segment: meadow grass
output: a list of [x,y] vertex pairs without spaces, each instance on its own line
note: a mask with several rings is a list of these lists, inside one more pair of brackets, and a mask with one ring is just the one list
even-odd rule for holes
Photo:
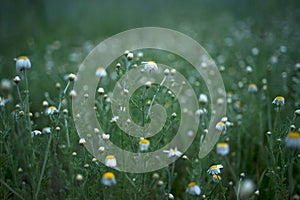
[[[81,2],[71,8],[50,17],[37,11],[39,7],[31,7],[35,16],[42,16],[46,19],[36,19],[30,14],[26,15],[22,25],[13,28],[24,33],[14,33],[10,36],[2,31],[1,51],[0,136],[0,198],[5,199],[173,199],[218,199],[300,199],[300,156],[299,135],[293,138],[299,142],[291,149],[288,135],[292,132],[299,133],[300,125],[300,81],[300,31],[297,12],[298,6],[292,0],[289,7],[280,1],[275,4],[255,4],[246,9],[252,3],[237,4],[237,9],[222,9],[223,4],[214,6],[215,10],[220,12],[213,16],[199,4],[193,1],[190,7],[177,1],[170,11],[169,16],[162,11],[168,4],[162,4],[156,14],[144,22],[136,19],[138,15],[146,17],[152,12],[156,4],[148,4],[149,11],[136,1],[128,5],[120,12],[129,18],[136,12],[133,24],[122,24],[118,17],[112,16],[104,9],[113,6],[109,3],[103,3],[101,11],[111,17],[109,22],[95,20],[98,3],[93,1],[89,7]],[[76,74],[80,64],[92,49],[104,38],[124,30],[138,26],[154,26],[173,28],[190,36],[201,44],[216,62],[223,79],[227,94],[227,112],[223,122],[226,127],[218,141],[227,143],[230,150],[222,155],[217,152],[217,146],[203,160],[198,157],[199,149],[207,130],[211,114],[210,101],[199,103],[201,110],[198,115],[200,123],[196,138],[188,150],[173,163],[163,169],[149,173],[140,174],[120,172],[107,166],[95,159],[86,149],[76,130],[72,113],[72,98],[77,98],[76,91],[71,92],[75,81],[71,73]],[[139,152],[139,139],[124,133],[112,120],[111,102],[114,85],[125,73],[145,61],[153,60],[171,66],[186,77],[197,95],[204,94],[210,97],[203,78],[197,75],[193,67],[182,58],[167,52],[149,49],[134,51],[132,61],[123,55],[115,59],[107,70],[107,76],[101,78],[98,87],[102,87],[104,92],[96,92],[95,107],[100,125],[113,143],[129,151]],[[167,114],[167,121],[160,133],[150,138],[149,152],[166,145],[174,136],[180,125],[180,106],[174,95],[166,88],[153,83],[149,88],[141,87],[133,95],[130,100],[130,113],[134,122],[140,125],[148,124],[147,111],[153,103],[163,105]],[[32,64],[31,68],[18,72],[15,68],[14,58],[22,54],[28,56]],[[73,25],[72,10],[92,9],[93,13],[81,18],[75,15],[79,25]],[[224,165],[217,179],[207,172],[210,167],[217,164]],[[103,184],[103,175],[107,172],[114,172],[116,182],[108,185]],[[186,19],[181,19],[176,24],[176,14],[183,12],[180,6],[186,6],[191,10]],[[98,22],[102,25],[99,36],[97,31],[84,24],[88,19],[95,28]],[[277,12],[265,16],[261,7],[267,5],[266,11],[281,9]],[[28,20],[37,26],[36,32],[28,31]],[[193,195],[191,191],[196,191],[195,184],[201,188],[201,195]],[[284,96],[284,104],[274,100],[276,96]],[[8,23],[17,25],[12,16],[7,23],[2,23],[3,27]],[[242,15],[240,10],[247,10],[251,15]],[[83,35],[73,33],[81,27]],[[122,2],[112,4],[119,8]],[[21,80],[17,81],[14,76],[19,76]],[[8,44],[16,38],[12,46]],[[48,26],[42,22],[51,22]],[[203,5],[210,5],[205,0]],[[50,3],[46,6],[56,6]],[[137,56],[142,52],[143,56]]]

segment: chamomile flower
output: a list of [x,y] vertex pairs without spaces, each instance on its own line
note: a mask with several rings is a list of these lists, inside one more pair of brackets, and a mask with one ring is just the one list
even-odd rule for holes
[[146,139],[142,138],[141,138],[139,142],[139,147],[140,151],[147,151],[148,150],[150,145],[150,141]]
[[0,107],[4,107],[8,101],[7,99],[0,97]]
[[42,130],[43,135],[44,134],[48,134],[51,133],[51,128],[49,127],[44,127]]
[[108,167],[116,167],[117,165],[117,161],[114,155],[107,155],[105,159],[105,165]]
[[200,195],[201,193],[201,189],[199,185],[198,186],[196,182],[190,182],[187,187],[186,192],[192,195]]
[[107,172],[103,174],[102,178],[102,182],[105,186],[109,186],[113,185],[117,183],[116,180],[114,173],[110,172]]
[[283,106],[285,102],[285,100],[283,96],[276,96],[274,100],[273,99],[272,104],[276,104],[278,106]]
[[84,145],[86,142],[85,138],[80,138],[79,143],[79,144]]
[[144,69],[147,71],[157,71],[158,69],[158,68],[157,64],[153,61],[149,61],[147,62],[142,62],[143,65],[144,63]]
[[285,139],[285,143],[287,147],[292,148],[300,148],[300,132],[296,131],[292,131],[288,133]]
[[229,147],[228,143],[224,142],[221,142],[217,144],[217,149],[216,147],[217,154],[222,155],[220,156],[224,156],[228,154],[229,152]]
[[248,92],[250,92],[254,93],[258,91],[258,89],[256,85],[257,84],[252,83],[250,84],[249,84],[248,88]]
[[218,183],[220,182],[222,178],[221,177],[220,175],[214,174],[212,178],[213,182]]
[[97,69],[95,74],[96,74],[97,77],[106,77],[107,75],[107,73],[104,67],[98,67],[98,69]]
[[50,106],[47,108],[46,109],[45,113],[48,115],[52,115],[58,112],[57,108],[54,106]]
[[206,104],[208,102],[208,98],[207,95],[203,94],[200,94],[199,97],[199,102],[203,104]]
[[181,157],[183,153],[178,150],[176,146],[174,149],[172,148],[169,150],[165,150],[162,152],[167,153],[168,153],[168,156],[169,158],[174,156]]
[[26,56],[20,56],[16,58],[13,59],[16,61],[16,67],[17,71],[23,71],[25,69],[30,69],[31,67],[31,63],[28,57]]
[[207,171],[207,173],[214,175],[214,174],[218,174],[222,171],[219,170],[223,168],[223,165],[219,164],[218,165],[214,165],[210,166],[210,167]]
[[226,124],[222,121],[221,121],[217,123],[215,127],[218,131],[222,131],[226,130]]
[[35,136],[43,134],[42,133],[42,132],[38,130],[34,130],[31,132],[31,136],[34,137]]

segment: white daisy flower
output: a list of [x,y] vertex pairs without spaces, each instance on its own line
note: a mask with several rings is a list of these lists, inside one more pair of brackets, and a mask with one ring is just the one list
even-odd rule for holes
[[174,156],[181,157],[183,153],[178,150],[176,146],[174,149],[172,148],[169,150],[165,150],[162,152],[167,153],[168,153],[168,156],[169,158]]
[[148,150],[150,145],[150,141],[146,139],[141,138],[139,142],[139,145],[140,151],[147,151]]
[[17,71],[21,71],[25,69],[30,69],[31,67],[31,63],[28,57],[26,56],[20,56],[16,58],[13,59],[16,61],[16,67]]
[[143,65],[144,63],[144,69],[147,71],[157,71],[158,69],[158,68],[157,64],[153,61],[149,61],[147,62],[142,62]]
[[107,75],[107,73],[104,67],[98,67],[98,69],[97,69],[95,74],[96,74],[97,77],[106,77]]
[[285,102],[285,100],[283,96],[276,96],[272,102],[272,104],[276,104],[278,106],[283,106]]
[[229,147],[228,143],[224,142],[221,142],[217,144],[217,149],[216,147],[217,154],[222,155],[220,156],[224,156],[228,154],[229,152]]
[[192,182],[190,183],[189,183],[187,188],[186,191],[188,193],[192,195],[199,195],[201,194],[201,190],[199,184],[198,186],[196,182]]
[[222,171],[219,170],[223,168],[223,165],[219,164],[218,165],[214,165],[210,166],[210,167],[207,171],[207,173],[214,175],[214,174],[218,174]]
[[114,173],[110,172],[106,172],[105,174],[104,172],[102,179],[102,183],[107,186],[110,186],[117,183],[116,180]]
[[117,165],[117,161],[114,155],[107,155],[105,159],[105,165],[108,167],[116,167]]

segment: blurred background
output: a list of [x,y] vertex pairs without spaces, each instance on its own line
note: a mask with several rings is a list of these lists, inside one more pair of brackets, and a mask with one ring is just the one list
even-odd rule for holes
[[[260,64],[265,66],[252,66],[255,67],[266,68],[269,60],[275,49],[282,45],[289,46],[288,50],[293,64],[299,61],[300,15],[300,1],[286,0],[272,1],[248,0],[244,1],[226,0],[213,1],[207,0],[191,0],[187,1],[171,0],[159,1],[161,0],[143,1],[136,0],[126,1],[117,0],[113,1],[92,0],[88,1],[78,0],[71,1],[63,0],[58,1],[34,0],[2,0],[0,10],[0,78],[12,79],[17,74],[13,58],[22,55],[27,55],[31,60],[33,70],[30,70],[30,86],[35,91],[31,99],[33,108],[38,106],[43,98],[40,94],[46,91],[52,91],[56,86],[50,82],[59,82],[64,75],[71,72],[76,73],[79,65],[93,47],[106,38],[125,30],[139,27],[154,26],[169,28],[185,33],[199,42],[217,62],[218,65],[233,66],[237,64],[234,60],[237,54],[250,53],[252,47],[265,48],[261,53],[261,57],[266,56]],[[274,79],[279,78],[274,75]]]

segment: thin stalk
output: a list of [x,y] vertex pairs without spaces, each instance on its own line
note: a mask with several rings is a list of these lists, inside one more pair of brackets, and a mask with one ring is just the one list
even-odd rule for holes
[[69,131],[67,117],[68,116],[64,115],[64,123],[66,128],[66,132],[67,144],[68,148],[70,148],[70,144]]
[[29,96],[29,88],[28,83],[27,72],[25,68],[24,72],[25,84],[25,95],[26,93],[25,102],[24,109],[27,122],[27,127],[30,134],[31,134],[32,130],[30,117],[29,112],[30,114]]
[[158,94],[158,93],[160,90],[162,86],[166,80],[167,76],[164,76],[164,77],[157,89],[152,99],[147,113],[146,118],[147,120],[150,114],[151,109],[154,103],[155,99]]
[[19,198],[23,200],[25,199],[17,192],[6,183],[1,179],[0,180],[1,185],[2,184],[9,190]]
[[43,164],[40,176],[38,183],[37,188],[35,195],[35,199],[39,199],[38,196],[40,189],[41,184],[44,174],[47,162],[50,149],[51,142],[52,140],[52,136],[53,138],[52,134],[50,134],[50,138],[49,138],[45,153]]

